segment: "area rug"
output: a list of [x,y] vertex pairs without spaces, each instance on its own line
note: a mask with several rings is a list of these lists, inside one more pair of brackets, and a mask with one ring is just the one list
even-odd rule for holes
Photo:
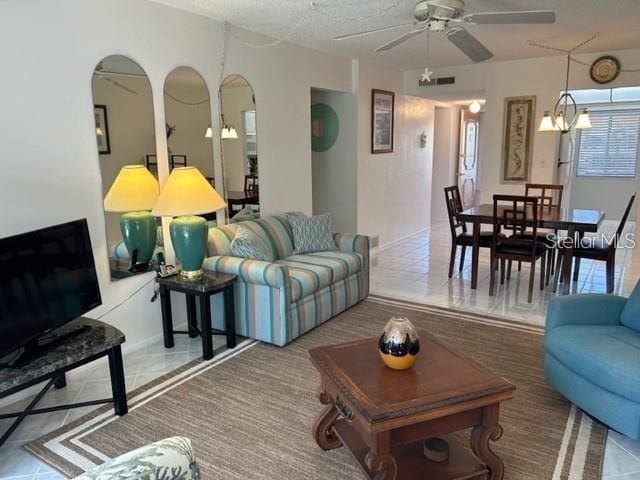
[[316,396],[319,376],[309,361],[308,350],[316,346],[377,335],[391,316],[407,316],[420,329],[428,330],[450,347],[469,356],[516,385],[515,399],[502,404],[500,421],[504,428],[503,438],[492,446],[505,463],[505,478],[519,480],[599,480],[607,429],[577,409],[547,386],[543,377],[543,331],[534,326],[378,297],[372,297],[283,348],[248,340],[207,362],[195,361],[131,393],[129,414],[119,419],[105,406],[25,446],[27,450],[68,476],[78,475],[82,470],[145,444],[174,435],[191,438],[204,479],[244,480],[361,479],[366,478],[345,448],[324,452],[313,441],[311,430],[314,418],[321,408]]

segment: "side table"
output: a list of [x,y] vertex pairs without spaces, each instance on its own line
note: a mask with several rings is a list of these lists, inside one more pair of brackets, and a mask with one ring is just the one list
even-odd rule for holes
[[[233,290],[236,276],[228,274],[205,272],[203,276],[196,279],[185,279],[178,275],[166,278],[156,277],[160,293],[164,340],[165,348],[172,348],[174,344],[174,334],[188,334],[191,338],[201,335],[204,361],[213,358],[213,349],[212,334],[220,334],[213,330],[211,322],[211,306],[210,299],[212,295],[223,292],[224,298],[225,320],[225,331],[227,348],[235,348],[236,344],[235,311]],[[188,324],[188,331],[174,331],[173,326],[170,293],[172,291],[180,292],[186,294],[186,301]],[[198,330],[196,310],[196,298],[198,298],[201,321],[200,329]]]
[[[80,317],[57,329],[54,334],[61,336],[80,328],[81,332],[22,366],[13,368],[0,368],[0,399],[43,382],[48,381],[23,411],[0,415],[0,419],[16,418],[0,438],[0,446],[4,443],[26,417],[31,415],[106,403],[113,403],[115,415],[124,416],[128,411],[124,371],[121,350],[121,345],[125,340],[124,334],[116,328],[98,320]],[[104,356],[108,357],[113,398],[108,398],[40,408],[36,408],[38,403],[51,388],[64,388],[66,384],[66,372],[85,364],[96,360]]]

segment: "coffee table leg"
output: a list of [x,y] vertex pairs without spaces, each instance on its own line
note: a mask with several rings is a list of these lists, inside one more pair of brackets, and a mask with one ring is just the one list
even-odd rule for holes
[[365,456],[364,461],[368,469],[374,480],[396,480],[397,476],[397,464],[394,458],[391,454],[390,445],[390,432],[386,431],[374,435],[373,442],[375,443]]
[[318,397],[320,402],[324,405],[326,405],[325,409],[319,414],[314,423],[313,430],[313,435],[316,442],[323,450],[330,450],[338,448],[343,445],[334,433],[332,429],[333,425],[340,415],[334,403],[324,390],[320,390]]
[[504,466],[503,462],[492,450],[489,444],[490,440],[495,442],[501,438],[504,429],[498,423],[499,413],[499,405],[492,405],[485,408],[483,414],[483,423],[473,429],[471,436],[471,446],[474,453],[482,462],[486,464],[491,474],[488,480],[502,480],[504,473]]

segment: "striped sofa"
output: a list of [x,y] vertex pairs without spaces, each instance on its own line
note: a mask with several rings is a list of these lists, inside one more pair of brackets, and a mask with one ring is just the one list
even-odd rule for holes
[[[236,328],[239,335],[282,346],[366,298],[369,292],[369,242],[366,236],[334,233],[334,238],[339,250],[306,254],[294,254],[293,235],[286,215],[264,217],[254,221],[243,221],[242,225],[251,229],[273,248],[275,262],[266,262],[232,256],[231,244],[239,224],[230,224],[210,229],[208,243],[209,257],[205,259],[204,268],[209,271],[236,274],[238,278],[235,288]],[[224,318],[220,315],[215,315],[214,328],[224,329]]]

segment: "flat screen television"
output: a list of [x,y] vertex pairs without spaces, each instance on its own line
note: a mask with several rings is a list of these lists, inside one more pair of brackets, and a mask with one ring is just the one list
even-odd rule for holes
[[49,333],[101,304],[101,297],[86,218],[9,237],[0,240],[0,359],[23,347],[37,345],[43,335]]

